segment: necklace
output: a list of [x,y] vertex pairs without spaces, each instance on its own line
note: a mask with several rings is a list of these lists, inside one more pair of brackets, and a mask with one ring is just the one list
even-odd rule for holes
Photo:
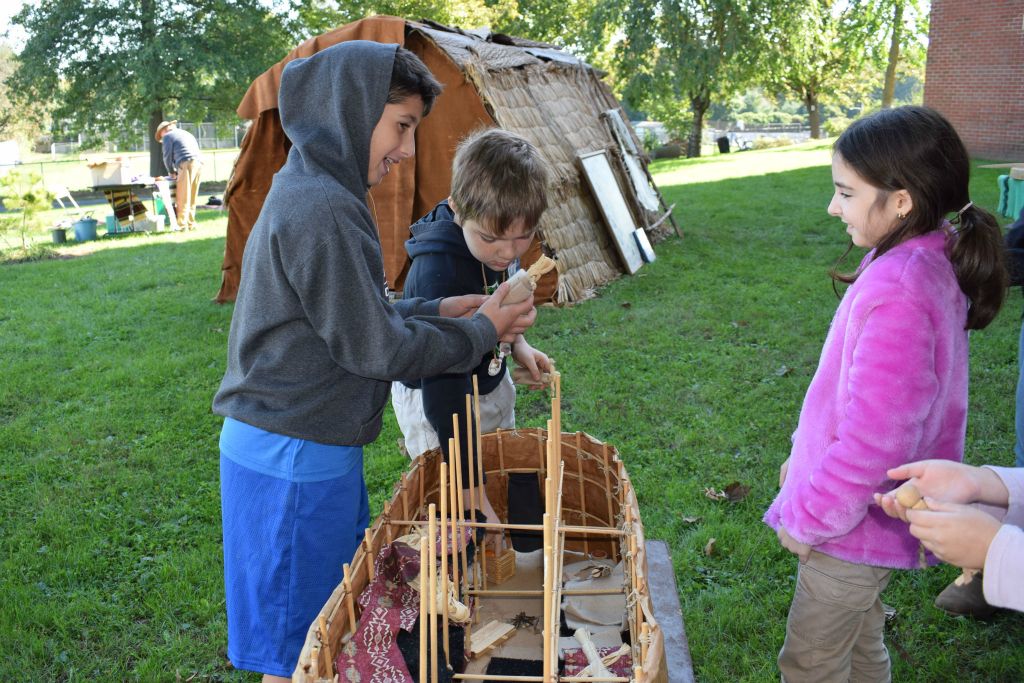
[[[500,342],[492,351],[492,359],[488,365],[488,376],[496,376],[501,370],[504,358],[511,352],[510,344]],[[485,295],[490,295],[492,292],[491,285],[488,283],[483,263],[481,263],[481,272],[484,286],[483,290]],[[495,289],[505,279],[504,275],[499,282],[494,285]]]

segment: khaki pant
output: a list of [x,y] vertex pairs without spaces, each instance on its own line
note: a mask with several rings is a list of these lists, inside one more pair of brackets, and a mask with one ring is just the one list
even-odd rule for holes
[[199,188],[202,163],[199,159],[193,159],[180,162],[177,168],[176,193],[177,215],[177,221],[179,229],[195,229],[195,209]]
[[786,639],[777,659],[784,683],[887,683],[891,680],[889,655],[883,641],[885,619],[880,595],[889,582],[892,570],[846,562],[812,550],[808,562],[800,564],[795,592],[787,622]]
[[[409,388],[400,382],[392,382],[392,403],[399,426],[403,434],[406,449],[411,459],[440,446],[437,434],[426,417],[422,399],[422,390]],[[480,396],[480,433],[488,433],[499,429],[513,429],[515,425],[515,408],[516,390],[509,373],[506,369],[505,376],[495,389],[488,393]],[[460,432],[465,429],[464,424],[460,424]],[[465,443],[464,435],[461,442]]]

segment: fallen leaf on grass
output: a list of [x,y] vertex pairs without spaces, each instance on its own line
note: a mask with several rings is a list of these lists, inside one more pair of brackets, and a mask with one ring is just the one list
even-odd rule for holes
[[737,481],[731,483],[725,488],[723,492],[725,496],[729,501],[734,503],[742,500],[749,495],[752,487],[743,485]]
[[714,554],[716,549],[715,545],[716,543],[716,539],[711,537],[705,546],[703,551],[705,556],[710,557]]
[[631,302],[630,302],[626,301],[628,302],[623,302],[621,305],[621,307],[627,309],[631,308]]
[[683,516],[682,521],[684,524],[689,525],[695,524],[701,521],[701,518],[696,516]]
[[782,377],[788,375],[792,372],[791,368],[785,365],[781,365],[775,372],[775,376]]
[[713,487],[705,487],[704,492],[705,496],[709,499],[718,501],[726,499],[726,495],[724,491],[717,490]]

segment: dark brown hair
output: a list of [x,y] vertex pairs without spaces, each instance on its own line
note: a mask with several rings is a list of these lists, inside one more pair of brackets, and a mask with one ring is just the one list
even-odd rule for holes
[[548,205],[547,196],[548,171],[547,165],[536,148],[523,137],[502,129],[493,128],[479,130],[463,140],[458,146],[453,163],[451,196],[460,220],[475,219],[497,235],[503,235],[516,220],[522,218],[529,229],[534,229]]
[[[947,251],[961,289],[970,301],[965,329],[982,329],[994,319],[1005,299],[1007,282],[1002,235],[995,217],[979,207],[970,204],[968,184],[970,167],[966,149],[952,125],[936,111],[922,106],[906,106],[881,111],[853,122],[834,143],[833,151],[865,181],[880,191],[879,202],[893,192],[906,189],[912,200],[912,209],[875,247],[875,259],[906,240],[938,229],[948,215],[956,226],[955,234],[947,243]],[[831,273],[834,280],[851,284],[858,275],[837,273],[838,263]]]
[[396,104],[412,96],[419,96],[424,103],[423,116],[428,115],[437,96],[441,93],[443,88],[423,62],[412,52],[402,47],[398,47],[395,56],[386,104]]

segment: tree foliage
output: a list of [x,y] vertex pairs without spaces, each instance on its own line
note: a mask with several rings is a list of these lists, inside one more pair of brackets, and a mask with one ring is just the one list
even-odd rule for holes
[[[139,122],[147,122],[150,141],[158,123],[167,117],[203,120],[211,115],[227,115],[234,110],[252,79],[280,59],[291,45],[284,18],[257,0],[186,0],[170,3],[153,0],[58,0],[25,6],[11,22],[24,28],[28,38],[10,82],[15,101],[23,104],[38,101],[54,102],[54,119],[67,122],[85,133],[128,129]],[[158,148],[151,143],[151,170],[157,172],[160,167]]]
[[699,156],[704,114],[713,102],[743,89],[754,75],[759,61],[759,6],[751,0],[642,0],[625,4],[621,15],[624,38],[619,44],[616,54],[619,73],[624,75],[623,92],[628,101],[665,122],[669,128],[678,134],[688,129],[687,156]]

